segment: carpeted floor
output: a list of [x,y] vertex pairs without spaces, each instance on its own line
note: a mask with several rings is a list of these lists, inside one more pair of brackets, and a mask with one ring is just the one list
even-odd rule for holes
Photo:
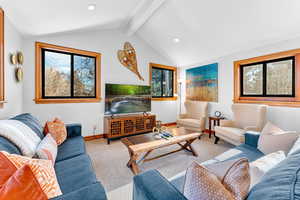
[[[101,181],[107,192],[114,190],[128,184],[132,181],[133,175],[130,169],[126,167],[129,157],[127,149],[121,142],[120,140],[112,141],[110,145],[107,145],[106,140],[100,139],[86,142],[87,150],[93,162],[97,177]],[[148,162],[142,163],[140,167],[141,171],[145,171],[151,169],[158,169],[165,177],[169,178],[185,170],[193,161],[202,162],[210,159],[232,147],[230,144],[220,141],[216,146],[214,143],[214,138],[209,139],[208,135],[203,135],[200,140],[196,140],[193,144],[194,149],[198,152],[199,156],[194,158],[189,152],[182,151],[154,160]],[[149,157],[157,155],[179,148],[177,144],[172,146],[154,151]]]

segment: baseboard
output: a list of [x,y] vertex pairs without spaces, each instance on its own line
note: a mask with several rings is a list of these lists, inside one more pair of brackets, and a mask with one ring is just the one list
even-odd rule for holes
[[86,136],[84,138],[85,141],[89,141],[97,139],[105,138],[105,134],[96,134],[98,135]]
[[172,123],[166,123],[161,125],[164,126],[168,126],[166,127],[171,126],[176,126],[178,124],[175,122],[170,122]]
[[210,133],[209,129],[206,129],[202,132],[208,134]]

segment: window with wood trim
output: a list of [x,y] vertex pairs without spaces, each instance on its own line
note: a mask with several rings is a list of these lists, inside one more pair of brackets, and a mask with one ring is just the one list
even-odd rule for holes
[[4,90],[5,86],[4,77],[4,13],[3,9],[0,8],[0,108],[2,108],[5,100],[5,95]]
[[69,103],[92,102],[100,101],[100,54],[98,53],[86,51],[64,47],[53,45],[37,42],[36,47],[36,103]]
[[235,86],[234,93],[234,102],[239,103],[261,103],[270,105],[287,106],[300,106],[300,67],[300,48],[295,50],[293,50],[262,56],[234,62],[235,67],[234,71],[235,75],[234,86]]
[[150,72],[150,82],[152,93],[152,100],[176,100],[177,98],[175,95],[177,91],[177,68],[175,67],[158,64],[152,63],[149,64]]

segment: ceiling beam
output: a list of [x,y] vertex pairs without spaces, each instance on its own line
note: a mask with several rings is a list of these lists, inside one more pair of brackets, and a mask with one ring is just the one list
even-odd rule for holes
[[166,1],[167,0],[143,0],[142,2],[137,5],[136,9],[133,11],[133,15],[131,16],[130,17],[127,28],[127,35],[131,36],[132,35],[140,29],[151,17]]

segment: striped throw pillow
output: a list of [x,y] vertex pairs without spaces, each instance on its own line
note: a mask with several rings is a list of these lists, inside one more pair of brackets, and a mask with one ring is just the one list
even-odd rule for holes
[[57,144],[55,140],[54,139],[51,134],[47,134],[40,143],[37,148],[36,153],[37,157],[41,159],[43,159],[50,160],[53,164],[54,166],[57,154]]

